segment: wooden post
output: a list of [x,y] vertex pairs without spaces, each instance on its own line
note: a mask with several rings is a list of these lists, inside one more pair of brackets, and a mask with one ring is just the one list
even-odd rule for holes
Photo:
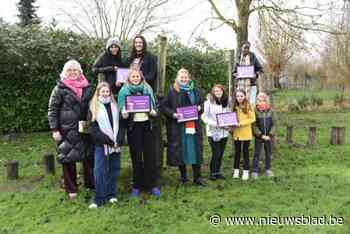
[[157,86],[157,90],[154,92],[160,96],[164,96],[165,90],[166,72],[166,68],[167,48],[167,37],[163,35],[158,35],[159,42],[158,49],[158,72]]
[[338,141],[337,141],[339,145],[344,145],[345,143],[345,127],[339,127],[338,130]]
[[[233,106],[235,87],[235,83],[233,75],[233,71],[235,64],[235,50],[233,49],[231,49],[226,51],[226,59],[228,67],[228,71],[227,75],[228,81],[228,86],[229,104],[231,108]],[[231,137],[232,141],[231,140],[232,148],[232,157],[233,157],[235,152],[234,145],[234,139],[232,138]]]
[[50,174],[54,175],[55,173],[55,162],[54,155],[52,154],[47,154],[45,155],[44,155],[43,159],[43,163],[45,167],[45,170],[46,174]]
[[332,127],[331,130],[331,137],[330,144],[333,145],[341,145],[345,144],[345,127]]
[[235,89],[235,84],[232,73],[233,73],[234,65],[235,63],[234,58],[234,50],[232,49],[226,51],[226,59],[228,66],[228,74],[227,72],[228,80],[228,85],[229,89],[228,91],[230,99],[230,103],[231,102],[235,99],[233,97]]
[[293,126],[287,126],[287,130],[286,139],[287,144],[292,145],[293,143],[293,138],[292,140],[293,134]]
[[[156,88],[158,89],[154,92],[157,94],[158,102],[161,101],[165,94],[166,72],[167,45],[167,37],[163,35],[158,35],[159,44],[158,45],[158,72],[157,83]],[[155,155],[157,163],[157,167],[159,168],[159,172],[162,173],[162,169],[164,164],[164,149],[162,129],[163,124],[163,120],[160,115],[155,119],[153,127],[155,149]]]
[[14,180],[18,179],[19,175],[18,171],[19,165],[18,161],[15,160],[7,162],[6,166],[7,168],[7,178],[10,180]]
[[309,127],[308,141],[308,145],[312,146],[316,144],[316,127]]

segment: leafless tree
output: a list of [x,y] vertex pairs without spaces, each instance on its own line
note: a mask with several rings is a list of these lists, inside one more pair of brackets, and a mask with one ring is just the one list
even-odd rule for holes
[[177,16],[173,15],[171,16],[166,14],[166,8],[170,0],[72,0],[71,2],[72,6],[68,8],[61,8],[62,12],[69,18],[72,28],[82,33],[99,38],[106,38],[112,36],[117,36],[121,41],[129,39],[135,34],[147,32],[158,28],[163,25],[168,24],[171,20],[175,20]]
[[305,49],[304,45],[305,41],[303,37],[303,32],[301,29],[288,26],[284,28],[278,27],[278,26],[272,17],[264,12],[260,12],[259,15],[260,22],[259,33],[258,50],[260,51],[265,61],[265,69],[268,74],[273,80],[273,84],[274,88],[281,88],[279,80],[286,67],[295,54],[299,53]]
[[264,12],[269,15],[276,25],[284,29],[287,25],[291,27],[307,31],[312,31],[332,33],[338,33],[327,24],[325,17],[339,5],[338,1],[330,0],[326,2],[324,0],[306,1],[301,0],[299,1],[275,0],[231,0],[230,3],[235,11],[228,15],[223,13],[226,11],[220,5],[218,0],[208,0],[216,16],[211,19],[222,22],[230,27],[234,31],[237,36],[237,54],[240,54],[240,46],[242,42],[248,39],[248,32],[249,20],[252,15],[260,12]]

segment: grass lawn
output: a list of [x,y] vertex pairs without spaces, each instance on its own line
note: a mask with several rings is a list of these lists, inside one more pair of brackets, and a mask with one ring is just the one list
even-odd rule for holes
[[[56,164],[57,175],[53,176],[44,176],[42,164],[42,155],[55,151],[53,142],[49,133],[22,134],[17,141],[11,142],[0,139],[0,205],[0,233],[144,233],[317,233],[350,233],[350,143],[350,112],[337,112],[279,113],[278,143],[273,154],[273,170],[276,177],[269,179],[262,176],[257,180],[245,182],[231,179],[232,163],[231,143],[227,145],[223,166],[223,171],[226,177],[225,181],[209,182],[206,188],[197,188],[190,184],[183,186],[178,183],[179,175],[177,169],[165,167],[161,181],[162,196],[159,200],[143,195],[142,200],[129,200],[131,178],[130,159],[126,147],[122,156],[122,171],[118,186],[118,197],[120,201],[116,206],[108,206],[95,210],[88,210],[88,204],[94,193],[84,190],[82,186],[77,200],[70,202],[60,187],[61,169],[60,165]],[[322,217],[332,216],[344,219],[344,225],[227,225],[225,221],[226,216],[249,217],[301,216]],[[329,146],[330,127],[336,125],[349,127],[346,131],[347,144],[342,146]],[[20,161],[20,180],[7,182],[5,164],[10,158]],[[294,140],[299,146],[290,148],[285,144],[286,124],[295,124]],[[317,126],[317,146],[313,147],[306,146],[308,126]],[[205,139],[205,161],[203,167],[203,176],[208,177],[208,161],[210,152]],[[219,214],[222,218],[220,224],[214,227],[207,221],[213,214]],[[278,93],[277,97],[289,97]]]

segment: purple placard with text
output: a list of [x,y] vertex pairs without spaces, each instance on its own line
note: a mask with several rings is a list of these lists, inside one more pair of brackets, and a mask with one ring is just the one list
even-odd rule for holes
[[141,112],[150,112],[150,97],[148,96],[144,96],[139,95],[135,96],[126,96],[126,100],[125,107],[127,112],[134,112],[132,113]]
[[250,66],[244,65],[246,66],[238,66],[237,69],[237,78],[255,78],[256,75],[255,72],[254,66]]
[[228,112],[224,113],[221,113],[216,115],[217,121],[219,127],[235,126],[239,125],[238,124],[237,116],[235,112]]
[[117,77],[116,81],[119,81],[121,83],[125,83],[127,79],[129,71],[129,69],[125,68],[118,68],[116,72],[116,79]]
[[178,118],[178,122],[184,122],[193,120],[197,120],[198,118],[198,111],[197,106],[193,105],[195,106],[189,106],[176,108],[176,113],[181,116]]

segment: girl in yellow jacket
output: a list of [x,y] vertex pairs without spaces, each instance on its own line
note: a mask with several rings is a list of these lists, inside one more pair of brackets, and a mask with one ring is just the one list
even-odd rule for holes
[[255,113],[248,100],[245,91],[241,90],[237,90],[235,95],[235,99],[233,109],[237,114],[238,122],[238,126],[234,129],[233,133],[233,137],[235,145],[235,153],[233,169],[233,178],[239,178],[240,158],[241,152],[243,148],[243,169],[242,180],[249,180],[249,148],[250,142],[253,138],[252,129],[252,124],[256,121]]

